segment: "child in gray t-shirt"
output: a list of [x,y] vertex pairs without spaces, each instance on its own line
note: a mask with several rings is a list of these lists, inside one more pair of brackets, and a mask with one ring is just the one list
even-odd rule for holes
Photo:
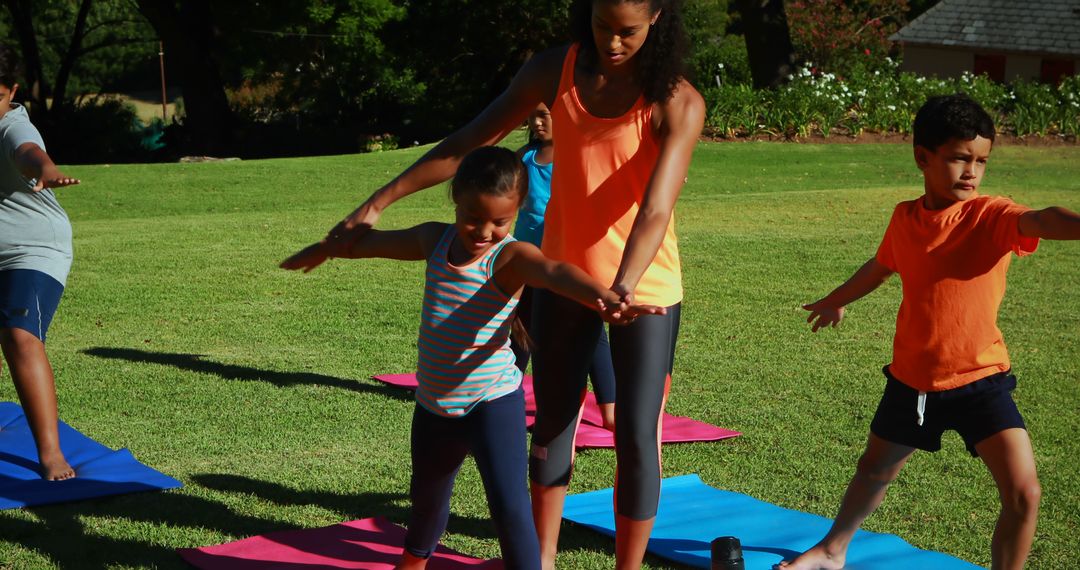
[[58,434],[58,414],[54,376],[44,348],[46,332],[61,297],[72,259],[71,226],[66,214],[57,201],[52,189],[76,184],[80,181],[62,174],[47,154],[41,136],[31,123],[25,108],[12,101],[17,91],[18,60],[7,46],[0,44],[0,200],[0,345],[36,443],[42,477],[51,480],[67,479],[77,475],[60,450]]

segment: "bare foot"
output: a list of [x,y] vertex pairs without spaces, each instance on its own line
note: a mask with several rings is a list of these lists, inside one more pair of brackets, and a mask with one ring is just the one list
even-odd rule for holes
[[784,570],[841,570],[844,566],[845,558],[843,553],[836,555],[830,555],[823,544],[819,544],[792,560],[782,562],[773,567]]
[[74,469],[69,464],[61,452],[58,450],[54,453],[47,454],[40,457],[41,473],[44,479],[52,481],[66,480],[76,476]]

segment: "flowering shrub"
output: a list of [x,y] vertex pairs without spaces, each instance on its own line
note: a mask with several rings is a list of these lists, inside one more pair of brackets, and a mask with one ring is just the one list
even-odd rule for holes
[[907,0],[789,0],[784,4],[793,44],[801,59],[817,62],[821,69],[834,72],[847,71],[853,65],[862,65],[879,62],[895,48],[888,38],[905,23],[909,7]]
[[899,71],[896,61],[886,59],[885,67],[872,70],[856,66],[849,77],[811,71],[813,64],[809,63],[790,77],[787,85],[776,90],[756,91],[745,85],[721,85],[703,90],[710,110],[707,125],[715,134],[725,137],[748,136],[764,134],[789,138],[819,134],[827,137],[835,134],[854,135],[864,132],[908,134],[917,109],[931,96],[963,91],[981,103],[994,117],[999,131],[1020,135],[1053,135],[1076,136],[1080,130],[1080,77],[1069,77],[1056,87],[1044,84],[1020,82],[1005,85],[968,73],[956,79],[934,79]]
[[1012,128],[1019,132],[1043,135],[1057,132],[1075,136],[1080,128],[1080,79],[1074,76],[1063,81],[1056,90],[1048,89],[1043,85],[1035,83],[1021,82],[1016,83],[1010,97],[1007,121]]
[[734,84],[725,86],[706,88],[703,94],[709,106],[709,128],[720,136],[729,138],[758,132],[765,125],[759,125],[759,109],[763,108],[767,92],[755,89],[750,84]]

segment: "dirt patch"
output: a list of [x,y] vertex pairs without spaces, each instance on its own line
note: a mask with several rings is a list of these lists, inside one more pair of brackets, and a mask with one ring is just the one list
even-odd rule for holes
[[[828,137],[817,134],[810,135],[805,137],[764,134],[727,138],[706,132],[701,138],[714,142],[783,142],[799,144],[851,144],[884,143],[912,145],[911,134],[865,132],[855,136],[844,134],[834,134]],[[1020,136],[1004,133],[997,133],[994,144],[1041,147],[1075,146],[1080,144],[1076,136],[1051,135],[1043,136]]]

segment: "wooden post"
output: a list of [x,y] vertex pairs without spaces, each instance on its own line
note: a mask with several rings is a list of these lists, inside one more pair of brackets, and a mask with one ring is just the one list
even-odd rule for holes
[[164,57],[163,42],[159,41],[159,62],[161,82],[162,110],[162,118],[164,123],[167,123],[167,103],[166,86],[164,62]]

